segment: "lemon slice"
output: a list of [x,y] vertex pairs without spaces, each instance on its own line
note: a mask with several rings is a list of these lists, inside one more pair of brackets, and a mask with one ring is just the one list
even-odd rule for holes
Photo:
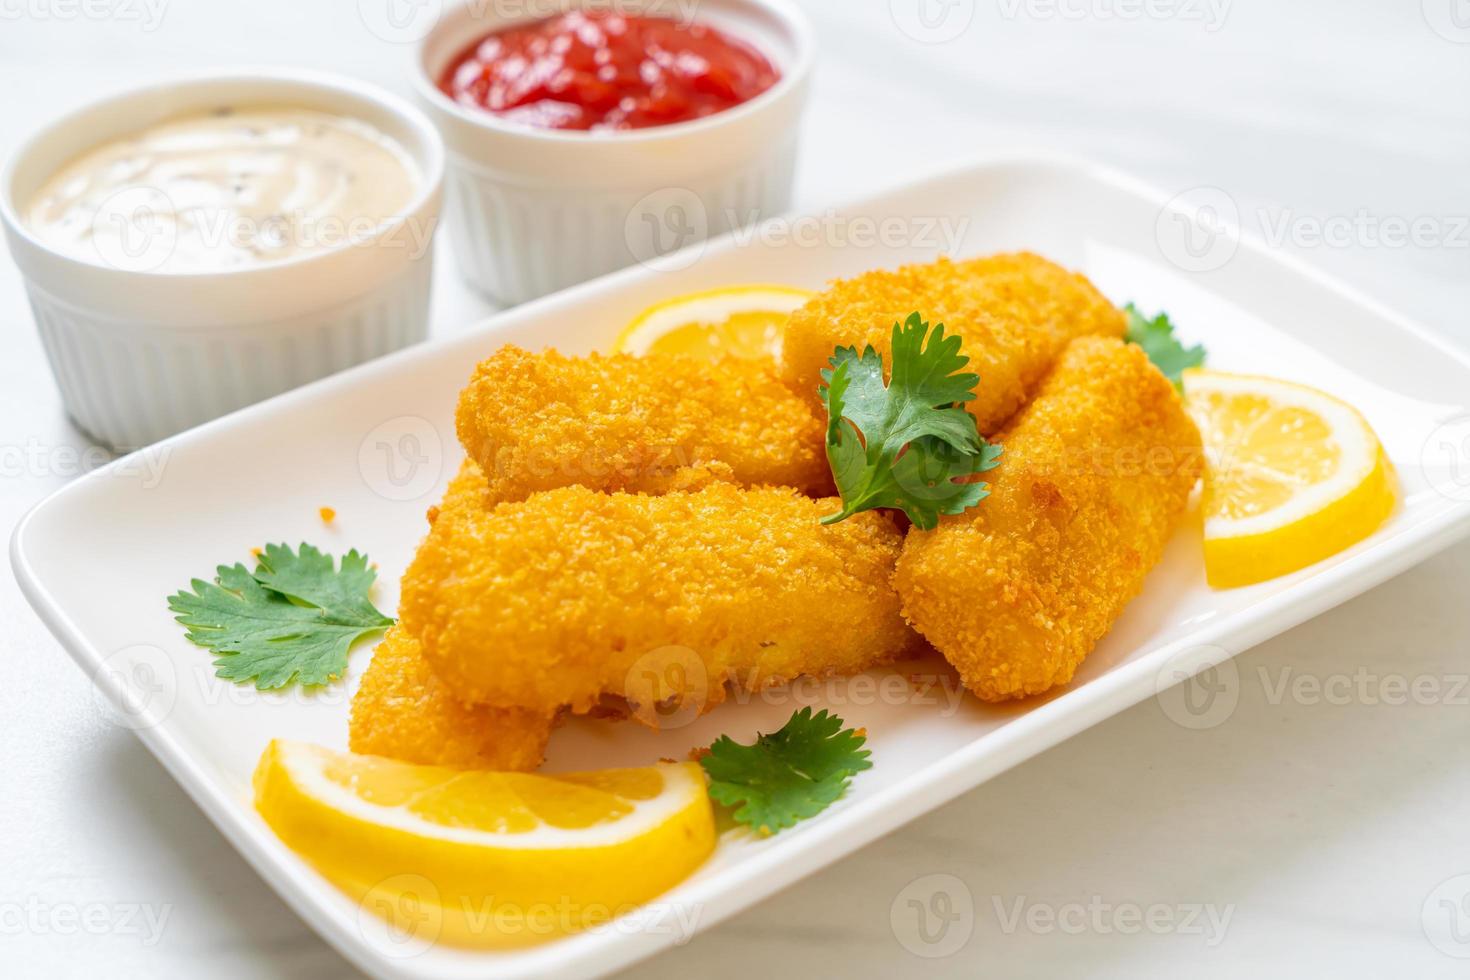
[[256,808],[280,838],[367,909],[387,919],[395,932],[417,940],[486,946],[522,945],[599,925],[665,891],[693,871],[713,850],[716,830],[701,768],[694,762],[551,776],[418,766],[378,757],[336,752],[305,743],[274,740],[263,754],[254,776]]
[[779,285],[752,285],[716,289],[676,297],[645,310],[621,333],[613,350],[633,354],[664,353],[688,355],[711,361],[723,355],[751,359],[778,355],[786,321],[792,312],[802,306],[813,294],[808,291]]
[[1204,501],[1204,544],[1207,578],[1212,587],[1227,588],[1259,582],[1295,571],[1342,551],[1375,531],[1393,510],[1396,496],[1393,472],[1380,443],[1365,419],[1354,408],[1314,388],[1268,378],[1194,370],[1183,373],[1187,405],[1202,433],[1207,456]]

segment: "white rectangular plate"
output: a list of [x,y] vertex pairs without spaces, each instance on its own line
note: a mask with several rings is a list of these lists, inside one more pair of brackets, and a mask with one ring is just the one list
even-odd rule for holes
[[[775,224],[764,234],[726,239],[675,260],[678,270],[633,269],[494,317],[475,329],[353,370],[202,427],[78,480],[36,508],[14,532],[11,560],[27,596],[58,639],[213,821],[295,910],[360,968],[381,978],[574,977],[607,973],[689,936],[1211,662],[1239,652],[1392,576],[1449,544],[1470,528],[1470,486],[1457,482],[1454,453],[1466,449],[1470,362],[1421,329],[1255,243],[1196,239],[1185,252],[1163,195],[1096,167],[1044,157],[980,162],[804,222]],[[396,606],[397,580],[424,530],[423,513],[437,498],[458,460],[451,409],[474,364],[503,342],[581,352],[608,345],[620,327],[644,307],[678,293],[739,282],[782,282],[817,288],[833,276],[931,258],[947,243],[961,256],[1025,247],[1085,272],[1116,301],[1170,312],[1188,340],[1206,343],[1213,367],[1280,376],[1320,387],[1361,408],[1382,438],[1405,486],[1402,507],[1372,539],[1316,567],[1260,586],[1217,593],[1204,585],[1197,520],[1182,529],[1139,598],[1066,690],[1016,707],[888,695],[874,686],[846,684],[822,688],[836,713],[868,730],[875,768],[858,776],[846,798],[818,818],[766,840],[728,833],[712,859],[635,927],[607,929],[512,953],[484,953],[397,941],[279,843],[251,808],[250,773],[268,739],[285,736],[345,749],[349,696],[371,654],[356,649],[347,683],[316,695],[264,695],[216,680],[207,654],[187,642],[165,606],[165,596],[267,541],[310,541],[332,552],[363,549],[382,566],[381,607]],[[677,757],[725,732],[743,740],[780,725],[799,695],[778,693],[723,707],[691,725],[655,735],[631,724],[578,721],[556,732],[548,765],[557,771]],[[317,515],[323,505],[340,515],[329,527]],[[942,240],[945,227],[964,231],[957,243]]]

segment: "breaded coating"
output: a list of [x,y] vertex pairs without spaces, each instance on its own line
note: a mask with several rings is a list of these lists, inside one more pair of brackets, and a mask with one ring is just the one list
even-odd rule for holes
[[1022,252],[956,262],[945,259],[888,271],[874,271],[836,282],[793,314],[786,330],[781,359],[782,378],[816,405],[820,376],[837,346],[873,347],[881,353],[888,369],[893,326],[916,311],[929,323],[941,322],[962,340],[962,352],[972,360],[966,369],[980,374],[976,398],[966,405],[983,436],[993,434],[1023,405],[1071,338],[1090,335],[1122,337],[1127,320],[1087,279],[1034,254]]
[[382,638],[352,703],[349,727],[349,747],[354,753],[377,755],[411,763],[469,769],[531,771],[542,762],[552,723],[552,716],[519,710],[464,705],[454,698],[424,660],[418,642],[400,626],[395,626]]
[[402,622],[419,637],[434,672],[463,700],[551,712],[563,706],[585,713],[605,694],[629,700],[646,723],[658,724],[649,708],[668,699],[701,711],[724,699],[726,682],[754,689],[805,674],[853,673],[912,650],[919,639],[903,622],[890,579],[903,539],[888,518],[869,512],[827,528],[818,519],[839,509],[837,500],[815,500],[781,488],[742,489],[725,484],[665,495],[605,494],[578,487],[550,491],[488,510],[478,503],[477,472],[462,471],[429,535],[403,579]]
[[1200,436],[1174,388],[1138,348],[1109,338],[1085,338],[1072,341],[1033,400],[997,438],[1005,447],[1000,467],[990,473],[991,495],[963,515],[943,518],[938,529],[910,532],[894,580],[907,618],[960,672],[967,687],[983,700],[998,701],[1038,694],[1067,681],[1138,592],[1186,506],[1203,464]]
[[829,494],[833,488],[824,448],[824,426],[812,403],[793,394],[780,380],[771,361],[728,358],[715,364],[673,355],[566,357],[553,351],[536,354],[508,345],[480,363],[459,400],[456,423],[461,442],[487,475],[494,501],[518,501],[538,491],[578,484],[596,490],[658,493],[695,489],[713,482],[792,487],[809,494]]

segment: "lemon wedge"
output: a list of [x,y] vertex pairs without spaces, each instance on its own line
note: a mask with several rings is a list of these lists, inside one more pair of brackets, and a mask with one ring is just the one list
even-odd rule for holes
[[813,293],[791,287],[775,285],[750,285],[715,289],[676,297],[647,309],[625,328],[615,344],[614,351],[641,355],[651,353],[683,354],[711,361],[723,355],[751,359],[778,355],[786,322],[792,312],[806,303]]
[[524,945],[602,924],[667,890],[694,870],[713,850],[716,829],[702,771],[695,762],[549,776],[412,765],[380,757],[340,753],[306,743],[275,740],[265,750],[254,775],[255,807],[280,838],[367,909],[387,919],[396,933],[424,941],[486,946]]
[[1353,407],[1316,389],[1269,378],[1191,369],[1183,374],[1187,405],[1201,431],[1207,456],[1204,497],[1204,544],[1207,578],[1212,587],[1227,588],[1259,582],[1295,571],[1336,554],[1373,533],[1396,506],[1395,476],[1379,441],[1366,420]]

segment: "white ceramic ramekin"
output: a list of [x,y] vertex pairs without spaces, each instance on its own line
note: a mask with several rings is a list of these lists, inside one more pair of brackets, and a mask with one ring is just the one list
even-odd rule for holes
[[[751,101],[704,119],[661,127],[610,133],[550,131],[509,123],[489,113],[458,105],[438,88],[438,80],[451,60],[484,33],[536,17],[537,4],[488,4],[471,0],[447,11],[422,42],[416,59],[415,82],[420,98],[444,136],[449,155],[447,224],[458,263],[470,284],[498,301],[515,304],[638,262],[669,268],[689,259],[668,253],[714,235],[779,214],[788,208],[812,57],[811,30],[804,14],[788,0],[702,0],[677,7],[759,48],[782,73],[778,84]],[[670,15],[671,0],[617,0],[618,12]]]
[[[135,448],[310,381],[425,338],[432,259],[431,240],[440,210],[444,163],[443,144],[431,123],[413,106],[374,87],[336,76],[265,69],[187,77],[116,95],[71,113],[30,138],[12,157],[0,178],[0,212],[13,258],[23,274],[35,318],[68,412],[82,429],[115,449]],[[279,104],[334,113],[363,120],[397,140],[417,163],[423,184],[411,206],[375,233],[334,249],[223,272],[179,273],[129,270],[64,254],[36,239],[23,217],[36,191],[61,165],[94,146],[175,115],[223,105]]]

